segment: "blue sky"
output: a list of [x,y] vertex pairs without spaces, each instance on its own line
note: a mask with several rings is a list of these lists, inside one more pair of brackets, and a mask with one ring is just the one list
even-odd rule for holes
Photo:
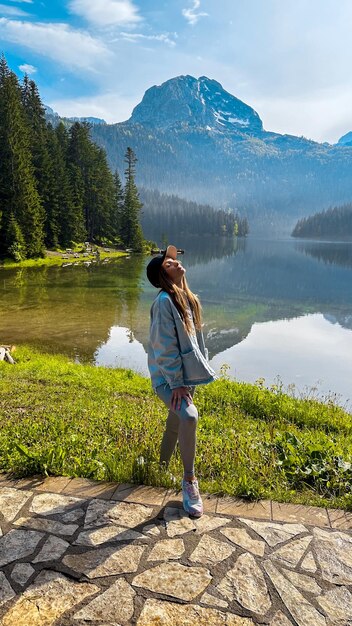
[[94,115],[115,123],[127,119],[147,88],[180,74],[205,75],[222,83],[224,88],[257,110],[267,130],[306,136],[315,140],[335,142],[341,135],[352,129],[352,36],[352,0],[60,0],[0,0],[0,50],[4,52],[12,69],[20,76],[27,70],[37,82],[44,102],[64,116]]

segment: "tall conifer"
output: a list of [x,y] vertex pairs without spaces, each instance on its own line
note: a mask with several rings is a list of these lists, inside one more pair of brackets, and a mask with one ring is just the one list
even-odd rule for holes
[[[38,89],[34,81],[29,79],[27,75],[25,75],[21,89],[21,96],[28,133],[29,142],[37,185],[38,192],[40,196],[43,207],[43,212],[42,216],[47,230],[47,221],[46,217],[50,209],[50,203],[49,199],[51,179],[51,164],[49,156],[48,143],[48,134],[47,125],[45,117],[45,111],[41,101]],[[46,241],[46,245],[52,245],[52,241]],[[46,231],[46,240],[48,239]]]
[[143,247],[143,235],[140,223],[140,212],[142,204],[139,198],[138,190],[135,181],[135,168],[137,159],[132,149],[128,146],[125,156],[126,169],[125,172],[126,181],[125,185],[124,202],[121,224],[121,238],[125,246],[133,248],[136,251],[142,251]]
[[[34,257],[41,255],[43,250],[43,218],[42,207],[35,180],[29,140],[29,132],[24,113],[21,98],[21,90],[16,76],[8,67],[5,59],[3,56],[0,63],[0,204],[2,208],[1,231],[0,235],[2,255],[7,255],[13,243],[12,237],[15,231],[23,236],[25,243],[25,256]],[[14,230],[13,223],[17,226]]]
[[120,239],[121,226],[124,203],[124,193],[122,184],[120,176],[117,170],[116,170],[113,177],[114,181],[114,200],[111,215],[111,229],[114,234],[115,238]]

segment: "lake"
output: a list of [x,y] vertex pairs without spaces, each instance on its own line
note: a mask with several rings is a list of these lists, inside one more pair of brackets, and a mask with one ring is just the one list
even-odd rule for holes
[[[282,241],[251,237],[237,240],[181,237],[173,243],[186,250],[182,260],[186,268],[189,285],[200,297],[203,305],[206,341],[213,367],[218,371],[225,364],[229,377],[252,382],[264,377],[267,386],[281,382],[291,393],[317,395],[322,398],[332,397],[350,410],[352,371],[352,243],[330,243],[287,239]],[[128,367],[147,375],[146,345],[148,340],[149,308],[157,292],[145,278],[145,267],[149,259],[136,256],[102,263],[8,270],[0,269],[0,343],[26,343],[45,350],[68,354],[80,362],[91,362],[99,365]]]

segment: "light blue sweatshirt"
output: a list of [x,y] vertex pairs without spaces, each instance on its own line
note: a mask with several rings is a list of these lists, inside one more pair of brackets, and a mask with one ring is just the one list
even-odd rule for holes
[[209,383],[216,379],[216,375],[207,360],[208,353],[205,347],[203,333],[196,330],[194,334],[187,334],[182,319],[169,294],[162,290],[156,298],[151,308],[150,340],[148,347],[148,365],[151,377],[152,385],[154,389],[162,384],[168,383],[171,389],[183,386],[193,386]]

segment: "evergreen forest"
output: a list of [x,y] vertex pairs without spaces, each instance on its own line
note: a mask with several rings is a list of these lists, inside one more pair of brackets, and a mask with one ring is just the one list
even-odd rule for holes
[[108,165],[105,151],[90,140],[90,125],[74,122],[69,130],[61,123],[55,127],[46,121],[44,108],[35,82],[27,77],[21,83],[8,66],[3,56],[0,61],[0,257],[10,257],[17,261],[43,256],[46,248],[53,249],[70,247],[75,243],[85,241],[129,247],[141,252],[145,243],[140,223],[140,210],[142,206],[135,180],[136,157],[132,149],[128,147],[125,153],[125,185],[123,185],[118,172],[112,173]]
[[333,207],[305,218],[300,219],[297,223],[292,233],[292,237],[326,239],[352,239],[352,203],[341,206]]
[[222,209],[217,209],[211,206],[200,204],[182,199],[175,195],[171,195],[154,190],[142,188],[140,193],[143,204],[143,211],[141,219],[143,230],[148,238],[161,240],[164,236],[169,239],[173,233],[221,236],[231,237],[236,236],[246,236],[249,231],[247,217],[240,217],[232,208]]

